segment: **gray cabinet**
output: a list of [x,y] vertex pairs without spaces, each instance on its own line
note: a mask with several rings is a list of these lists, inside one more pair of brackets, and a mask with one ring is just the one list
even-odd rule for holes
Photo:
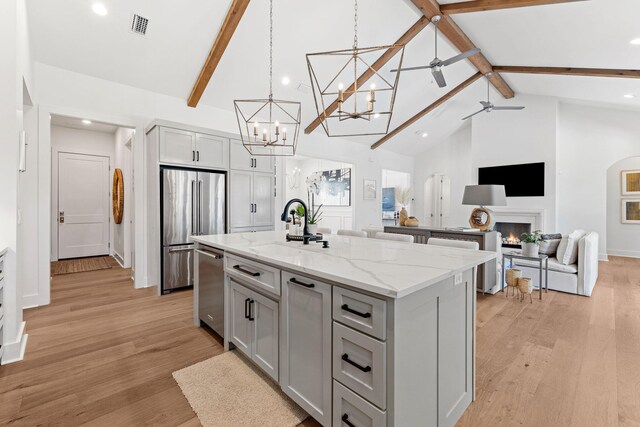
[[229,316],[230,320],[230,341],[242,352],[277,382],[279,366],[278,360],[279,342],[279,306],[278,302],[272,300],[254,291],[231,279],[230,284],[230,300],[231,312]]
[[159,133],[159,163],[215,169],[228,169],[229,163],[229,140],[226,138],[184,130],[165,127],[161,127]]
[[324,426],[331,426],[331,390],[332,384],[331,361],[331,343],[332,339],[331,324],[331,285],[299,275],[283,272],[282,277],[281,347],[280,352],[280,384],[284,392],[314,418]]
[[232,139],[230,145],[230,169],[261,172],[272,174],[274,173],[274,158],[271,156],[252,156],[243,145],[241,141]]
[[253,231],[257,227],[274,227],[274,211],[275,207],[274,186],[274,175],[265,173],[236,170],[232,170],[230,174],[230,226],[233,231]]

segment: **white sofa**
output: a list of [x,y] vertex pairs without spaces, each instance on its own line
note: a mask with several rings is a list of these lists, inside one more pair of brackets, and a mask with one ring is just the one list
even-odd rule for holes
[[[594,287],[598,277],[598,241],[599,237],[596,232],[589,232],[579,239],[578,244],[578,258],[576,264],[566,265],[562,264],[554,257],[549,257],[549,289],[585,296],[591,296]],[[531,278],[536,286],[539,282],[539,275],[538,262],[525,260],[514,260],[514,267],[523,271],[523,276]]]

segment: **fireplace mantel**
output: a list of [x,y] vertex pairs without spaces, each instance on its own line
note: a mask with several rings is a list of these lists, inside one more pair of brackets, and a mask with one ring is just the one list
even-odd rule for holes
[[544,232],[544,209],[522,209],[506,207],[496,207],[491,208],[492,214],[492,223],[501,222],[508,222],[527,223],[531,224],[533,230],[540,230]]

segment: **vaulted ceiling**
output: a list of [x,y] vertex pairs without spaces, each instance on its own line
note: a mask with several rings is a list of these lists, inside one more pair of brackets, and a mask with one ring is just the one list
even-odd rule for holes
[[[30,27],[35,60],[62,68],[185,99],[185,103],[231,4],[230,0],[174,2],[151,0],[102,0],[109,13],[104,18],[94,14],[88,0],[28,0]],[[455,15],[455,20],[492,64],[640,69],[640,47],[628,43],[640,36],[637,18],[640,14],[640,3],[636,0],[592,0],[579,2]],[[298,0],[274,0],[274,92],[278,98],[300,100],[303,104],[303,127],[317,116],[311,92],[297,89],[300,84],[310,84],[304,53],[349,48],[353,38],[352,2],[343,0],[304,1]],[[261,97],[268,95],[268,0],[253,0],[248,7],[200,102],[232,111],[234,99]],[[505,100],[492,88],[492,97],[496,104],[518,104],[519,94],[545,95],[640,109],[640,80],[517,74],[503,74],[504,78],[517,94],[513,100]],[[384,148],[407,153],[417,153],[462,127],[461,117],[476,110],[486,91],[485,79],[480,79],[464,91],[406,129],[386,144]],[[399,38],[422,14],[409,0],[359,0],[359,45],[366,46],[389,44]],[[476,72],[475,68],[465,61],[445,69],[448,87],[440,90],[427,71],[402,73],[391,128],[396,127]],[[433,58],[434,27],[430,26],[408,43],[405,53],[405,66],[423,65]],[[150,19],[147,35],[143,37],[129,32],[133,12]],[[446,58],[459,53],[444,39],[440,39],[440,58]],[[368,145],[376,141],[376,137],[361,137],[353,139]],[[281,77],[286,75],[292,80],[288,86],[281,85]],[[636,94],[636,99],[623,98],[628,93]],[[417,131],[430,133],[425,140]],[[442,0],[440,4],[455,3],[451,0]]]

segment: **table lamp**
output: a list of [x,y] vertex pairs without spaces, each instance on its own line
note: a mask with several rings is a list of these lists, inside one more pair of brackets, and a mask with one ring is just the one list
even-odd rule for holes
[[505,189],[504,185],[470,185],[465,187],[462,204],[480,206],[472,211],[469,221],[470,227],[483,231],[490,230],[492,226],[491,221],[491,212],[486,206],[507,206]]

